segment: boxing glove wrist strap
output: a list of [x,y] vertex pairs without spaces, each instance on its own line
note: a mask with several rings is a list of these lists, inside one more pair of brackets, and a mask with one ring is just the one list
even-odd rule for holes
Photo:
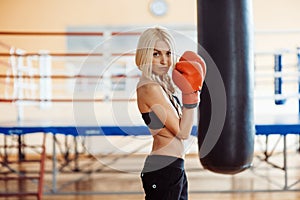
[[198,107],[199,103],[198,101],[197,103],[193,104],[183,104],[183,108],[184,107],[188,109],[192,109]]
[[198,107],[200,100],[200,91],[194,91],[194,92],[187,94],[182,93],[182,97],[183,107],[187,108],[188,109],[192,109]]

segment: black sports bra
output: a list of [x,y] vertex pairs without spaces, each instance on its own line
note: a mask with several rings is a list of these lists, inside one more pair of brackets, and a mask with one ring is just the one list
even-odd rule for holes
[[153,111],[152,111],[145,113],[141,113],[142,115],[142,117],[146,125],[151,129],[160,129],[165,127],[165,126]]
[[[151,129],[160,129],[165,127],[165,126],[153,111],[152,111],[145,113],[141,113],[142,115],[142,117],[146,125]],[[175,96],[173,96],[176,100],[179,105],[180,105],[180,103],[179,99]],[[171,100],[172,105],[175,107],[175,106]]]

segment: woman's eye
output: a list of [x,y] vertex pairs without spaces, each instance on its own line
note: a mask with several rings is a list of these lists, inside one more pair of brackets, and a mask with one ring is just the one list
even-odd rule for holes
[[171,52],[167,52],[167,54],[166,52],[167,56],[171,56]]
[[154,52],[153,55],[154,57],[158,57],[159,55],[159,53],[158,52]]

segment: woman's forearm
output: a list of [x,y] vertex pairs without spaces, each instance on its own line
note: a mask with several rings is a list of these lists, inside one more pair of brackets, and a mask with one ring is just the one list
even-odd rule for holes
[[194,113],[195,113],[197,108],[190,109],[184,108],[183,109],[182,114],[182,118],[181,118],[179,126],[180,126],[180,130],[179,131],[176,135],[177,138],[185,140],[186,139],[188,139],[191,133],[192,128],[194,120]]

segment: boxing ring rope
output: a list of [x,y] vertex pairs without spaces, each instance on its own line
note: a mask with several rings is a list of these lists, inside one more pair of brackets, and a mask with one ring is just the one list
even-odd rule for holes
[[[6,75],[0,74],[0,78],[28,78],[39,79],[43,78],[60,79],[74,79],[85,78],[94,79],[98,79],[107,78],[103,76],[99,76],[75,75],[71,76],[73,75]],[[112,79],[125,78],[129,79],[132,78],[139,78],[139,76],[132,76],[119,75],[115,76],[111,76],[110,78]]]
[[16,53],[0,53],[0,56],[3,57],[7,57],[16,56],[20,57],[35,56],[40,56],[45,55],[57,57],[79,57],[96,56],[103,56],[103,54],[101,53],[69,53],[24,53],[20,54]]
[[[51,189],[53,193],[58,193],[56,182],[57,172],[57,160],[54,158],[57,154],[55,145],[58,141],[55,134],[63,134],[67,135],[78,136],[78,132],[85,133],[89,136],[99,136],[99,127],[102,135],[119,135],[127,137],[129,132],[136,136],[149,135],[146,126],[122,126],[118,127],[114,126],[81,126],[77,127],[72,125],[66,126],[55,125],[45,126],[16,126],[7,127],[0,127],[0,132],[9,135],[13,134],[20,135],[38,132],[53,134],[53,177]],[[289,134],[299,134],[300,126],[300,122],[296,114],[286,123],[280,124],[275,118],[267,119],[260,119],[261,124],[256,124],[256,135],[263,135],[267,137],[274,134],[283,136],[284,142],[284,166],[279,168],[284,169],[285,175],[283,190],[290,189],[288,184],[287,165],[286,156],[287,158],[286,136]],[[122,75],[106,77],[102,76],[82,75],[78,74],[72,75],[53,74],[49,73],[42,74],[28,73],[29,74],[12,72],[11,74],[0,74],[0,79],[27,80],[52,80],[95,79],[101,79],[105,78],[116,79],[137,79],[139,76],[132,76]],[[37,58],[42,57],[55,59],[55,57],[64,58],[84,58],[89,56],[97,58],[107,56],[105,53],[67,53],[41,52],[11,51],[11,47],[7,46],[11,52],[0,53],[0,58],[6,58],[19,59],[33,57]],[[285,105],[286,101],[283,95],[284,90],[282,86],[286,81],[282,79],[288,74],[283,71],[285,66],[282,63],[282,54],[275,53],[274,58],[275,62],[274,67],[274,72],[270,73],[274,82],[274,103],[279,106]],[[22,96],[16,96],[13,98],[0,98],[0,103],[25,103],[29,102],[40,103],[50,103],[93,102],[107,102],[106,98],[83,99],[65,98],[54,98],[51,96],[47,98],[26,98]],[[102,32],[15,32],[6,32],[0,31],[0,36],[75,36],[98,36],[103,37],[106,35]],[[109,36],[138,36],[140,32],[131,32],[127,33],[117,32],[111,32]],[[297,48],[298,64],[298,77],[297,77],[299,89],[298,93],[300,93],[300,81],[299,77],[300,69],[300,50]],[[126,53],[110,52],[110,56],[124,56],[133,57],[134,53]],[[117,99],[111,99],[108,101],[121,102],[128,101],[135,102],[136,98],[126,99],[119,98]],[[197,127],[193,126],[192,136],[197,134]],[[21,116],[15,121],[22,122]],[[266,155],[265,162],[269,157],[266,150]],[[5,67],[12,66],[12,62]],[[300,112],[300,99],[299,101],[299,114]],[[75,140],[74,144],[77,144]]]
[[33,32],[35,31],[29,32],[30,31],[25,32],[15,31],[0,31],[0,35],[20,36],[102,36],[105,34],[102,32]]

